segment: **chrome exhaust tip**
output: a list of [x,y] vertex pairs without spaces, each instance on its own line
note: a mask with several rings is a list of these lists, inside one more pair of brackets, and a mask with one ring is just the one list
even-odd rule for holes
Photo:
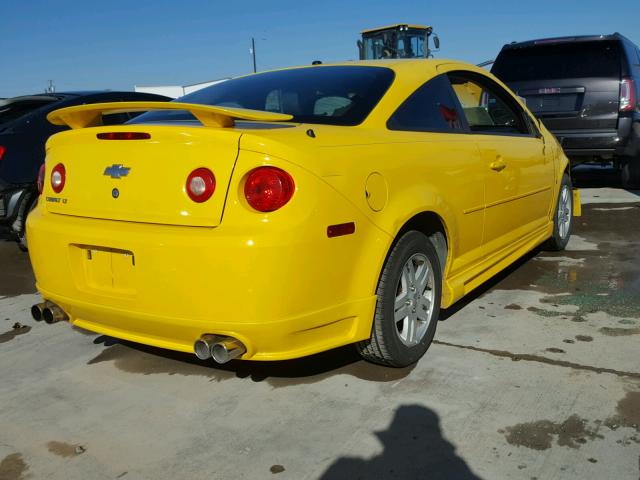
[[31,308],[31,313],[32,317],[34,320],[39,322],[43,320],[43,312],[47,305],[47,302],[44,302],[33,305]]
[[243,355],[246,351],[246,347],[239,340],[229,337],[214,344],[211,349],[211,355],[216,362],[220,364],[226,363]]
[[56,323],[60,321],[64,321],[68,320],[67,314],[58,306],[54,304],[49,302],[45,307],[42,312],[42,317],[47,324],[51,324]]
[[206,360],[211,358],[211,352],[214,344],[222,338],[218,336],[210,334],[206,334],[201,336],[194,344],[194,352],[197,358],[201,360]]

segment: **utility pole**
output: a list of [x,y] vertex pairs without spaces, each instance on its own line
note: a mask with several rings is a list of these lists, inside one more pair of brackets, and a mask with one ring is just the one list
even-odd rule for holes
[[255,44],[255,40],[252,36],[251,41],[251,51],[253,63],[253,72],[255,73],[257,72],[256,63],[256,55]]

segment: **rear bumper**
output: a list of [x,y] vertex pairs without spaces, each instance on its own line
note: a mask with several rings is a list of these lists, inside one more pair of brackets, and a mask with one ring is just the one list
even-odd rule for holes
[[597,156],[614,155],[622,142],[617,131],[596,132],[590,131],[555,131],[554,134],[562,146],[566,155],[570,157],[583,156]]
[[[49,213],[39,206],[28,217],[30,254],[38,289],[45,299],[55,302],[68,314],[71,323],[91,331],[136,342],[179,351],[193,352],[193,343],[205,333],[231,336],[242,341],[248,350],[241,358],[256,360],[279,360],[301,357],[369,338],[376,302],[375,285],[390,239],[355,211],[349,211],[346,202],[341,208],[357,225],[357,234],[329,239],[326,235],[326,224],[334,208],[324,213],[312,212],[316,221],[311,226],[306,219],[263,223],[259,230],[221,225],[216,228],[169,226],[81,218]],[[104,262],[97,273],[91,263],[99,257],[88,253],[93,247],[102,248],[100,255],[110,254],[111,278],[104,281]],[[122,256],[120,252],[130,252],[134,257]]]
[[629,118],[619,118],[619,129],[602,131],[588,130],[556,130],[552,132],[561,144],[567,156],[573,161],[579,162],[588,159],[584,157],[597,157],[607,159],[622,157],[640,157],[640,122]]
[[205,333],[211,333],[238,338],[248,350],[241,358],[255,360],[282,360],[302,357],[355,342],[369,337],[376,303],[376,296],[344,303],[320,310],[309,312],[299,316],[270,321],[243,322],[218,320],[213,318],[205,320],[146,313],[85,302],[57,295],[42,288],[38,283],[37,288],[44,298],[57,304],[69,315],[70,323],[87,330],[116,338],[167,349],[192,353],[194,342]]

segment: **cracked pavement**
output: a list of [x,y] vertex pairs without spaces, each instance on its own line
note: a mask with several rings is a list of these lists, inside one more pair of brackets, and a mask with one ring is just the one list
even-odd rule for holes
[[640,194],[599,185],[587,176],[583,181],[583,217],[576,219],[574,236],[566,252],[535,251],[441,315],[434,345],[416,366],[398,370],[366,364],[349,347],[296,361],[268,363],[239,362],[224,366],[198,362],[195,357],[127,343],[81,331],[66,324],[47,325],[31,321],[28,308],[40,298],[34,291],[27,257],[12,244],[0,241],[0,478],[12,480],[32,478],[72,479],[285,478],[569,479],[604,478],[639,480],[640,470]]

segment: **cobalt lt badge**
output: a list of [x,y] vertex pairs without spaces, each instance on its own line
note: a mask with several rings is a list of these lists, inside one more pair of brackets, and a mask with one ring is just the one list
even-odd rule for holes
[[119,192],[118,188],[113,188],[112,191],[112,196],[115,200],[116,199],[119,197]]

